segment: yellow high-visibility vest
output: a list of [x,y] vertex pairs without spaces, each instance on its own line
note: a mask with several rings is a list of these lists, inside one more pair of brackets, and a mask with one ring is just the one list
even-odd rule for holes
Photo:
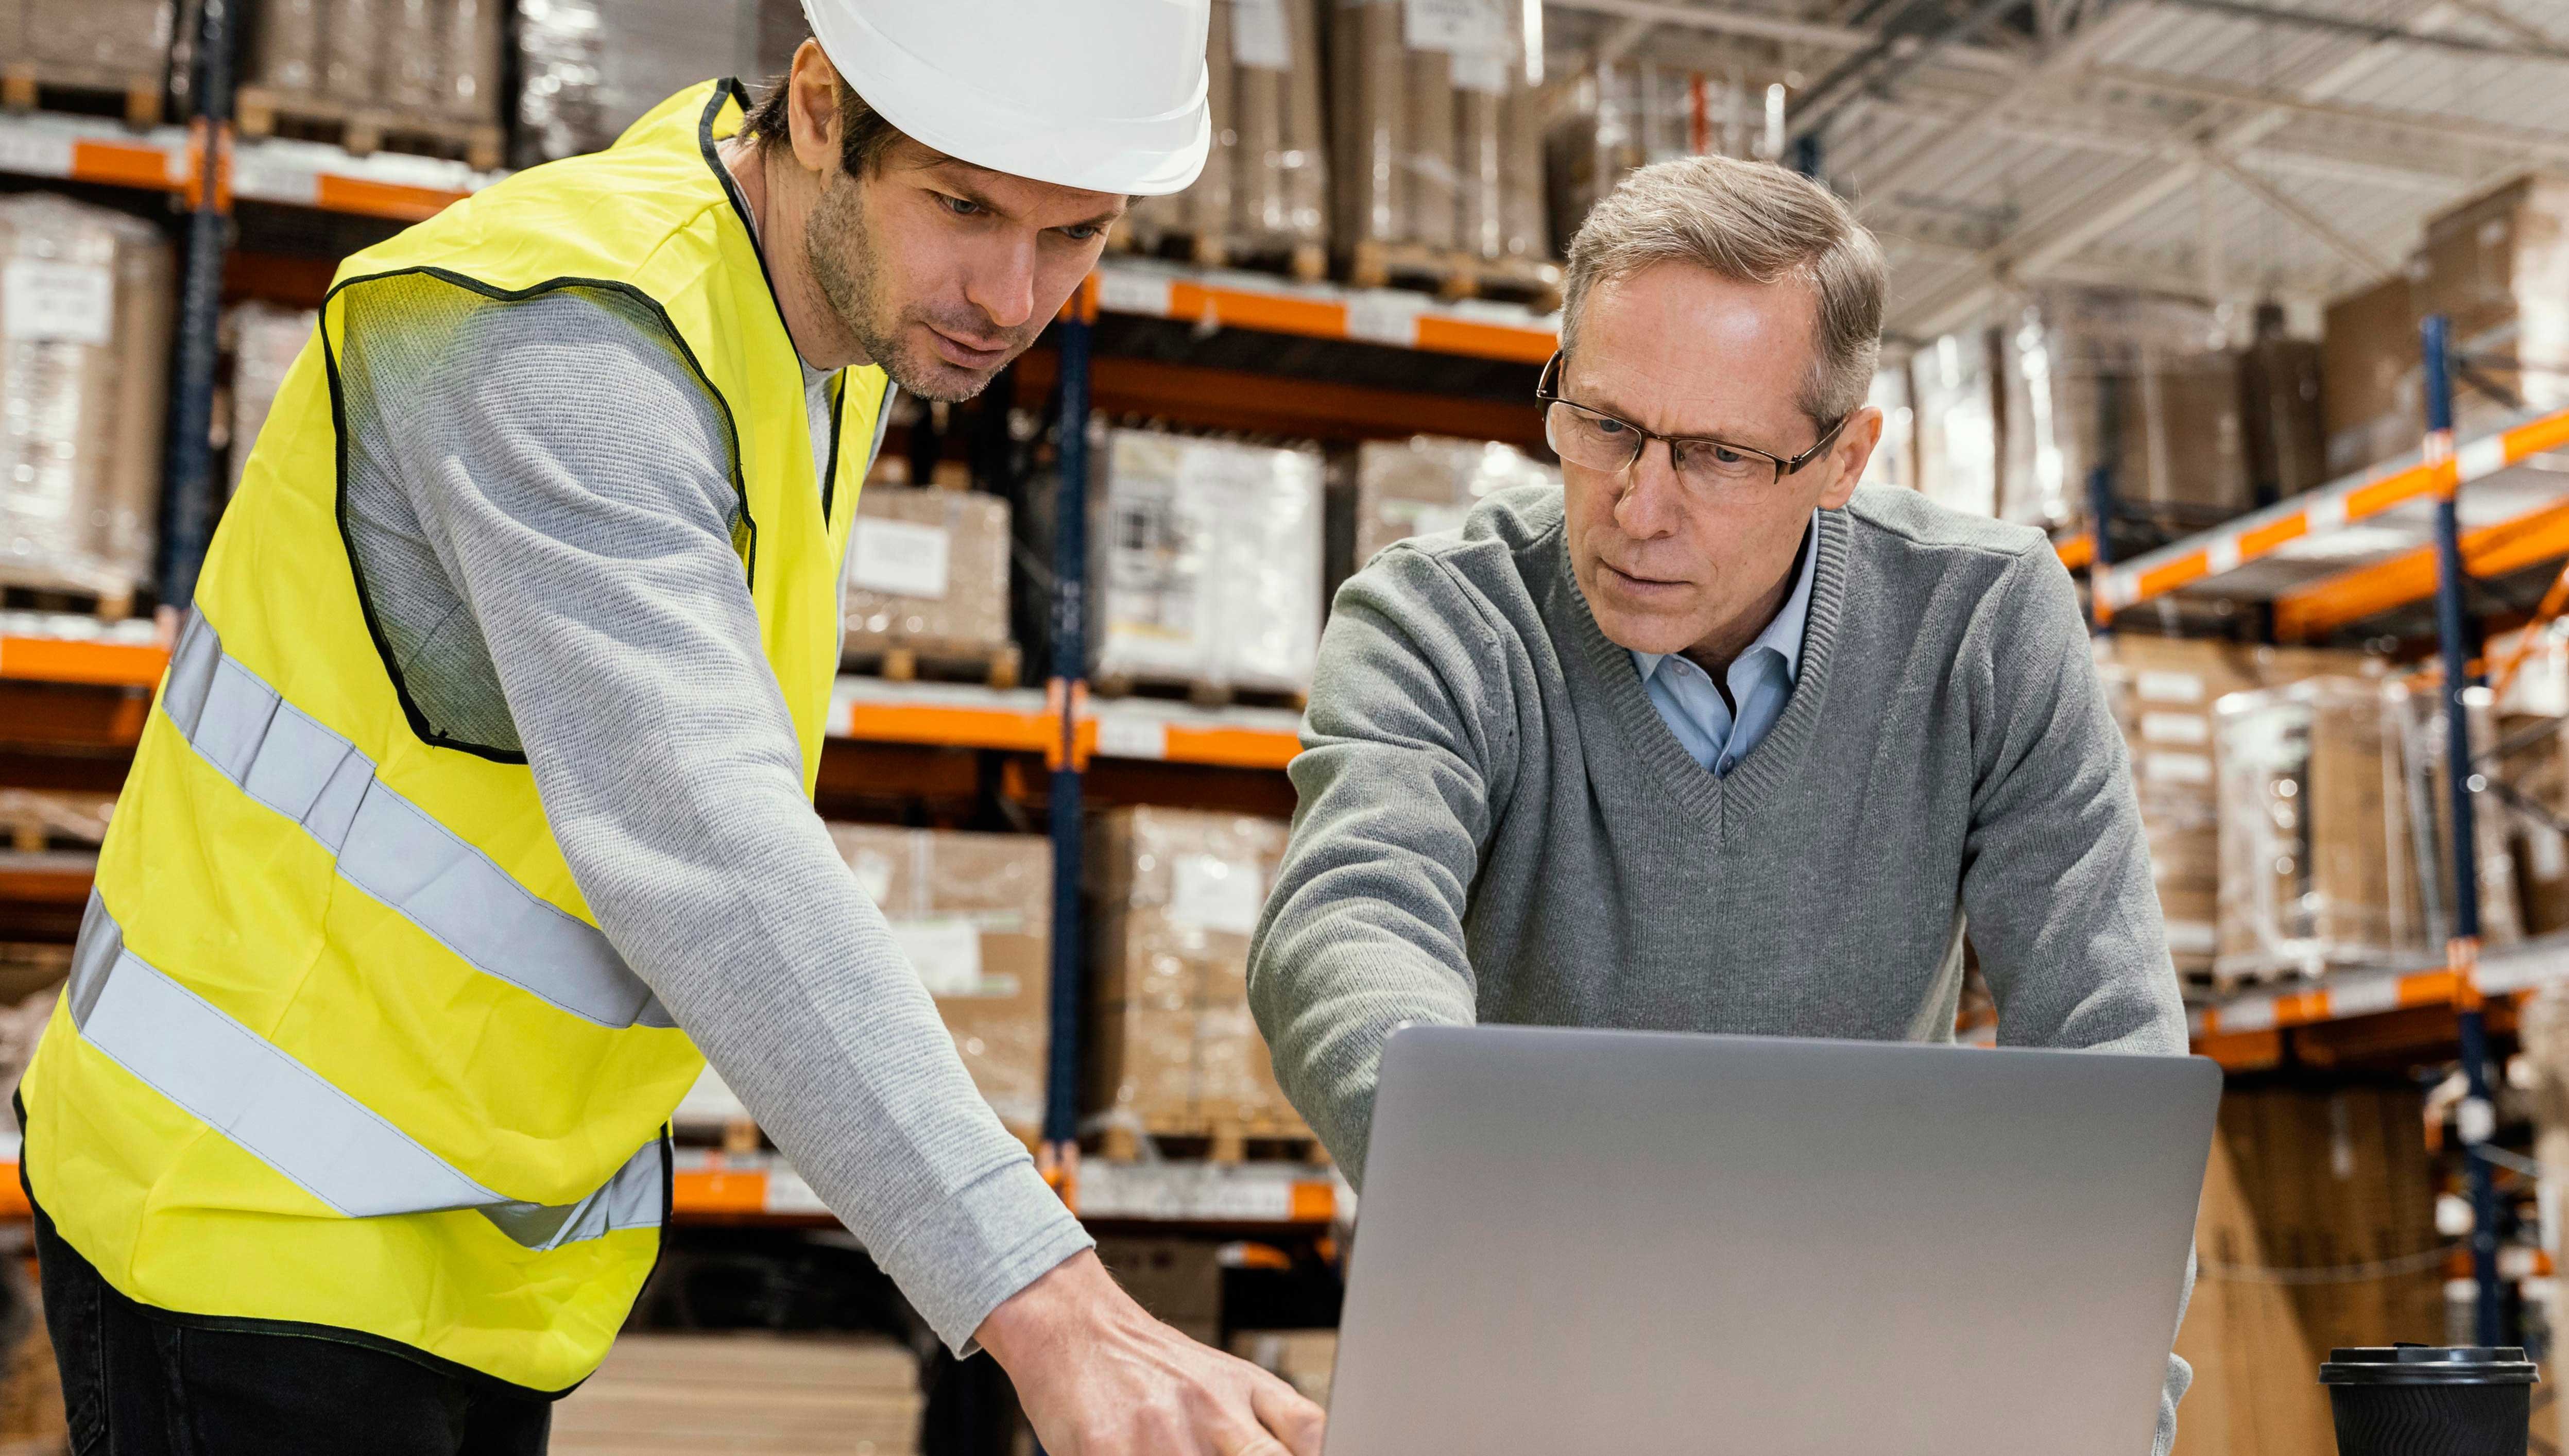
[[670,1180],[664,1126],[703,1059],[601,932],[562,859],[522,754],[432,737],[379,646],[342,531],[341,365],[372,319],[424,319],[561,287],[611,292],[657,322],[727,415],[742,510],[735,536],[766,653],[797,726],[807,791],[816,775],[840,647],[839,572],[887,384],[875,366],[840,373],[833,440],[812,439],[803,377],[739,197],[713,149],[743,122],[738,85],[708,82],[664,102],[606,152],[521,173],[342,264],[311,341],[288,373],[215,539],[105,846],[71,980],[24,1081],[27,1178],[61,1235],[129,1298],[174,1314],[326,1326],[537,1391],[562,1391],[595,1369],[657,1257]]

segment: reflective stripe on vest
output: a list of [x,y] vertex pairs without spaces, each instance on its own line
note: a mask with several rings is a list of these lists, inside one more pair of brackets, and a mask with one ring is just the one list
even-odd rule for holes
[[475,1182],[322,1077],[124,947],[122,930],[95,892],[89,903],[67,991],[73,1023],[95,1049],[335,1211],[351,1219],[474,1209],[524,1247],[544,1251],[628,1228],[657,1228],[663,1220],[664,1156],[659,1140],[643,1146],[600,1188],[573,1204],[550,1207],[506,1199]]
[[196,753],[257,801],[296,822],[335,857],[338,876],[405,917],[479,969],[582,1018],[613,1028],[676,1024],[598,929],[534,896],[488,858],[374,777],[377,766],[345,739],[310,718],[223,651],[218,633],[201,612],[192,610],[171,662],[160,706]]

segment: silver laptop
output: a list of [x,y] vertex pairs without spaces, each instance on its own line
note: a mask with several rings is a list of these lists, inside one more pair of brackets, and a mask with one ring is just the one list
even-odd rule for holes
[[2145,1456],[2150,1448],[2221,1085],[2207,1059],[1637,1032],[1488,1027],[1401,1029],[1385,1051],[1331,1395],[1326,1456],[1586,1456],[1590,1453],[1727,1453],[1761,1456]]

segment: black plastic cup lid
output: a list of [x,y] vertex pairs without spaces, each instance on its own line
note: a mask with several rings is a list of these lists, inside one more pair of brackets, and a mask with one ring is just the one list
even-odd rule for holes
[[2386,1347],[2336,1348],[2320,1373],[2320,1383],[2334,1385],[2486,1385],[2529,1384],[2537,1380],[2536,1365],[2527,1359],[2523,1347],[2430,1346],[2403,1344]]

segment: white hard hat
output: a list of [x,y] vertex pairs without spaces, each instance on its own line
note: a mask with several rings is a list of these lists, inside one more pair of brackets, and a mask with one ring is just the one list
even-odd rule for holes
[[1198,178],[1211,140],[1206,52],[1211,0],[801,0],[813,33],[843,81],[904,134],[947,156],[1007,174],[1097,191],[1150,195],[1180,191]]

